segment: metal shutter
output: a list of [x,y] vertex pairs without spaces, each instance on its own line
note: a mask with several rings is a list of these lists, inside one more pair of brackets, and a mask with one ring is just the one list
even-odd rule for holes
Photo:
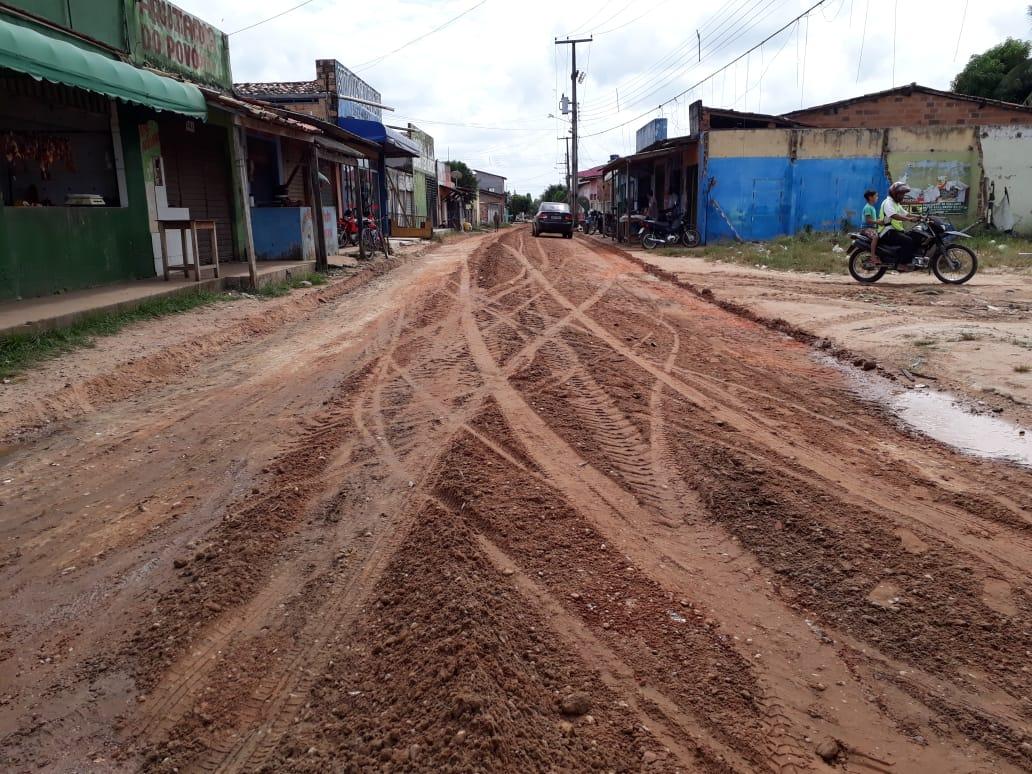
[[[232,190],[230,179],[231,171],[227,147],[226,129],[194,121],[194,132],[186,132],[185,121],[160,125],[160,142],[167,180],[168,202],[171,207],[188,207],[192,219],[208,219],[216,221],[220,262],[237,259],[234,250],[232,217],[233,213]],[[208,237],[201,235],[199,239],[201,262],[210,261],[211,253]]]

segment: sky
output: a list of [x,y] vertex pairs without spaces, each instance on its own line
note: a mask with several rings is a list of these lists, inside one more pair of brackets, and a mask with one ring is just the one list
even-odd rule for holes
[[577,93],[581,111],[580,170],[602,163],[612,154],[633,154],[635,130],[657,116],[667,117],[669,137],[688,134],[688,105],[698,98],[710,106],[769,113],[780,113],[914,82],[945,90],[970,57],[1009,37],[1032,37],[1027,0],[829,0],[735,64],[730,63],[815,4],[818,0],[722,0],[694,4],[681,0],[532,0],[518,4],[496,0],[379,0],[375,3],[317,0],[251,29],[241,29],[298,5],[298,0],[175,0],[179,6],[230,34],[234,81],[313,80],[316,58],[336,58],[377,89],[394,112],[384,112],[384,123],[403,125],[411,121],[434,137],[437,157],[463,160],[471,167],[506,176],[508,190],[538,195],[548,184],[563,181],[566,122],[559,114],[559,97],[571,94],[570,46],[555,46],[554,39],[569,36],[594,38],[577,46],[578,70],[585,72]]

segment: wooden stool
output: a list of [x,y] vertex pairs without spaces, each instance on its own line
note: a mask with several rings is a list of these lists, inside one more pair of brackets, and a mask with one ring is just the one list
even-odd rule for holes
[[209,267],[200,263],[198,239],[198,230],[210,231],[211,235],[212,251],[213,262],[211,266],[213,270],[213,276],[217,278],[220,276],[216,224],[215,220],[191,220],[195,276],[195,281],[201,281],[201,272]]
[[174,220],[159,220],[158,224],[164,280],[169,281],[171,271],[184,271],[184,278],[189,278],[189,272],[191,268],[195,268],[195,264],[190,262],[187,252],[187,245],[186,238],[182,236],[183,254],[183,266],[169,266],[166,231],[170,229],[188,230],[192,232],[192,241],[194,245],[194,259],[196,263],[196,235],[193,231],[193,221],[176,219]]

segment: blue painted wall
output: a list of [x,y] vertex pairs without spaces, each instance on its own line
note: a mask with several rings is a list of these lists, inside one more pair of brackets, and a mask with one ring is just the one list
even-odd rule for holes
[[299,261],[303,259],[302,233],[300,208],[288,207],[269,207],[267,208],[252,208],[252,227],[256,258],[260,260],[282,260]]
[[815,231],[839,231],[847,220],[849,227],[858,226],[863,204],[863,191],[872,187],[883,199],[889,183],[885,175],[883,161],[878,157],[862,157],[792,160],[786,157],[707,158],[704,178],[700,183],[705,210],[700,214],[706,242],[733,239],[733,233],[714,205],[715,199],[743,240],[764,240],[799,232],[809,228]]

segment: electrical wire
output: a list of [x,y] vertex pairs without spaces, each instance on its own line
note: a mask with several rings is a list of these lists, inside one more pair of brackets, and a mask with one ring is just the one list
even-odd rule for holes
[[[750,14],[755,14],[757,9],[764,0],[753,0],[752,7],[745,7],[744,3],[749,0],[739,0],[739,4],[723,19],[711,25],[712,39],[708,33],[703,58],[685,69],[679,55],[695,45],[696,41],[689,39],[640,75],[622,84],[624,92],[622,101],[624,108],[632,107],[678,78],[682,75],[693,71],[712,59],[713,54],[722,47],[722,43],[728,40],[727,34],[731,32]],[[587,116],[594,116],[611,111],[611,106],[593,106],[588,110],[584,111]],[[772,5],[772,0],[767,0],[768,6]],[[736,19],[735,13],[742,14]]]
[[[728,33],[732,37],[723,36],[718,46],[715,42],[713,48],[706,51],[701,63],[693,65],[682,72],[677,72],[678,65],[666,69],[671,75],[664,79],[662,74],[645,86],[636,90],[636,94],[630,99],[624,98],[624,109],[632,108],[643,103],[653,95],[659,92],[685,75],[695,71],[701,64],[711,62],[715,55],[735,42],[757,26],[778,9],[777,0],[767,0],[767,4],[759,11],[760,15],[755,17],[752,23],[740,28],[736,33],[734,28],[729,28]],[[587,122],[595,121],[612,110],[595,108],[594,110],[585,113]],[[763,1],[758,0],[753,9]]]
[[567,33],[566,37],[572,37],[577,34],[589,30],[590,26],[615,0],[607,0],[589,19],[588,21],[578,26],[573,30]]
[[866,32],[871,0],[867,0],[867,3],[865,11],[862,36],[858,59],[856,82],[859,83],[860,79],[861,67],[865,41],[866,36]]
[[898,18],[898,0],[895,0],[894,5],[893,30],[892,69],[892,87],[895,88],[896,82],[896,78],[895,74],[896,70],[896,50],[897,40]]
[[358,71],[368,69],[389,57],[449,26],[463,17],[467,15],[486,3],[488,0],[480,0],[469,8],[423,34],[380,56],[356,66],[353,70]]
[[[962,15],[960,27],[958,34],[957,42],[953,61],[956,62],[962,37],[966,19],[966,15],[968,8],[969,0],[965,0]],[[1030,6],[1030,13],[1032,13],[1032,6]]]
[[617,31],[631,25],[646,16],[654,12],[660,7],[671,1],[669,0],[660,0],[657,4],[650,9],[637,16],[631,20],[614,27],[594,33],[592,33],[593,37],[597,37]]
[[800,83],[800,109],[802,109],[804,104],[805,80],[808,48],[809,17],[805,18],[806,28],[804,40],[801,78]]
[[228,37],[254,28],[281,17],[309,4],[316,0],[304,0],[304,1],[279,13],[229,33]]
[[[690,38],[669,52],[644,70],[640,70],[631,78],[620,84],[624,91],[624,103],[645,88],[652,87],[658,78],[662,78],[672,69],[680,68],[682,55],[688,48],[696,46],[696,39]],[[719,14],[715,14],[699,28],[699,32],[713,30],[715,38],[726,25],[735,21],[735,15],[748,0],[737,0],[731,3],[731,12],[723,20],[719,20]],[[582,112],[588,114],[610,112],[613,103],[611,99],[607,103],[586,104]],[[753,7],[747,10],[738,21],[744,19],[746,14],[755,9],[764,0],[753,0]],[[707,41],[707,56],[710,45]]]
[[724,72],[747,55],[772,39],[820,6],[824,5],[829,0],[818,0],[818,1],[760,42],[719,69],[660,104],[657,108],[649,110],[629,120],[625,121],[603,130],[585,134],[584,137],[595,137],[636,122],[647,116],[655,110],[681,96],[687,94],[690,90],[699,86],[712,79],[718,74]]

